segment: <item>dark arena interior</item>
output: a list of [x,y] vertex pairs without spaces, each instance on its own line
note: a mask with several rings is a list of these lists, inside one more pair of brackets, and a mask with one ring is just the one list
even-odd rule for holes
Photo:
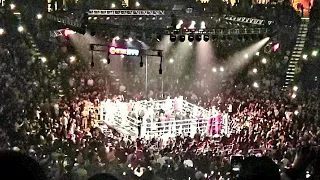
[[0,0],[0,167],[1,179],[60,180],[305,180],[320,180],[320,119],[319,115],[320,91],[320,0],[275,1],[264,0],[102,0]]

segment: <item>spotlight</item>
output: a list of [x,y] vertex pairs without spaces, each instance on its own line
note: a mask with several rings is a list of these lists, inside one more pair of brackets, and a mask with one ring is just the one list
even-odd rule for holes
[[224,68],[222,67],[220,67],[220,71],[223,72],[224,72]]
[[182,42],[186,41],[185,40],[185,35],[180,35],[179,37],[179,41]]
[[256,56],[259,56],[260,54],[259,50],[257,53],[256,51]]
[[296,98],[296,94],[294,92],[291,96],[293,99]]
[[249,58],[249,55],[247,53],[243,56],[247,59]]
[[258,72],[257,68],[255,68],[251,71],[254,73],[257,73]]
[[65,29],[63,32],[63,36],[67,38],[69,38],[72,34],[76,34],[75,33],[74,31],[69,29]]
[[274,44],[272,48],[274,52],[278,50],[280,48],[280,44],[279,43],[275,43],[277,44]]
[[174,61],[175,60],[171,59],[170,58],[169,63],[173,63]]
[[115,8],[116,6],[113,2],[111,5],[111,8]]
[[263,64],[266,64],[267,63],[267,59],[265,58],[263,58],[262,61]]
[[71,64],[72,63],[76,60],[76,57],[75,56],[71,56],[69,59]]
[[195,27],[196,22],[195,21],[191,21],[191,23],[189,27],[189,29],[194,29]]
[[259,86],[257,82],[254,82],[253,85],[253,87],[258,88]]
[[189,35],[188,38],[189,41],[192,42],[194,41],[194,35]]
[[308,56],[309,55],[305,54],[301,57],[305,60],[307,60]]
[[46,57],[41,57],[41,61],[44,63],[47,61]]
[[297,85],[296,87],[295,85],[293,88],[294,91],[297,91],[298,89]]
[[40,19],[38,20],[42,19],[43,15],[42,17],[42,14],[37,14],[37,19]]
[[13,10],[17,7],[16,6],[15,4],[10,4],[10,9]]
[[20,32],[23,32],[24,30],[23,26],[20,25],[18,28],[19,33]]
[[294,112],[295,115],[298,115],[299,113],[298,109],[297,111],[296,109]]
[[181,29],[181,28],[183,24],[183,20],[179,20],[178,24],[176,25],[176,29]]
[[0,28],[0,35],[3,35],[5,32],[6,31],[2,28]]
[[105,65],[108,61],[106,60],[108,59],[103,58],[102,61]]
[[314,50],[313,52],[312,50],[312,56],[317,56],[318,52],[319,51]]
[[127,40],[130,42],[134,41],[133,40],[131,37]]
[[217,72],[217,69],[215,68],[212,69],[213,72]]
[[203,39],[204,39],[205,42],[208,42],[210,38],[209,39],[209,35],[204,35]]
[[170,40],[171,42],[175,42],[176,40],[176,35],[171,34],[170,36]]
[[136,7],[139,7],[140,5],[139,1],[138,3],[137,1],[135,4]]
[[203,22],[202,20],[200,29],[205,29],[206,27],[204,20]]
[[200,42],[202,39],[202,35],[199,35],[199,34],[195,36],[196,41]]
[[115,38],[116,41],[120,40],[120,38],[121,37],[117,36]]

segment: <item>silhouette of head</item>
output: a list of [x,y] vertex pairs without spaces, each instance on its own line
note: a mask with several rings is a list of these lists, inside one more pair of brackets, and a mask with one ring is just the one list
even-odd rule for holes
[[280,180],[280,177],[279,168],[270,158],[266,157],[249,157],[245,159],[242,161],[241,166],[238,180]]
[[89,178],[88,180],[119,180],[117,178],[109,174],[105,173],[99,173],[101,174],[97,174]]
[[19,152],[11,151],[0,151],[0,173],[2,177],[2,179],[20,179],[41,180],[46,180],[47,178],[42,168],[37,161],[26,155]]

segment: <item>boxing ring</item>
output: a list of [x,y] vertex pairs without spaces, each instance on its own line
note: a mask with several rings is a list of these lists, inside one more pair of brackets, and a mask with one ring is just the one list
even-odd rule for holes
[[190,135],[192,138],[197,132],[203,134],[211,135],[218,134],[228,134],[229,131],[227,114],[215,113],[193,104],[181,98],[158,100],[153,100],[132,102],[124,102],[107,100],[100,103],[100,122],[112,127],[125,135],[129,135],[135,137],[143,137],[146,139],[150,139],[153,137],[174,137],[177,135]]

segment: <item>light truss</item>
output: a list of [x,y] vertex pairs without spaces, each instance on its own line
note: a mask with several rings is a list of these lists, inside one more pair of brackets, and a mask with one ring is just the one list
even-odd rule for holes
[[62,29],[58,30],[50,31],[50,36],[55,38],[61,36],[63,36],[63,33],[64,29]]
[[163,10],[103,10],[95,9],[91,9],[88,11],[88,15],[91,16],[133,16],[137,15],[142,16],[163,16],[165,15],[165,11]]
[[47,14],[47,18],[53,21],[61,23],[75,27],[79,27],[80,29],[81,25],[81,22],[78,20],[74,20],[66,18],[60,17],[55,16],[50,14]]
[[267,25],[270,25],[275,22],[273,21],[268,21],[261,19],[251,18],[243,17],[229,16],[225,16],[224,19],[227,20],[236,22],[247,23],[257,25],[265,25],[267,22]]
[[220,35],[236,35],[255,34],[264,34],[268,33],[268,28],[239,28],[235,29],[214,29],[196,30],[189,30],[187,31],[183,30],[181,31],[177,30],[171,31],[173,30],[166,30],[165,33],[166,35],[175,34],[181,34],[179,35],[187,34],[185,35],[192,34],[201,34]]

